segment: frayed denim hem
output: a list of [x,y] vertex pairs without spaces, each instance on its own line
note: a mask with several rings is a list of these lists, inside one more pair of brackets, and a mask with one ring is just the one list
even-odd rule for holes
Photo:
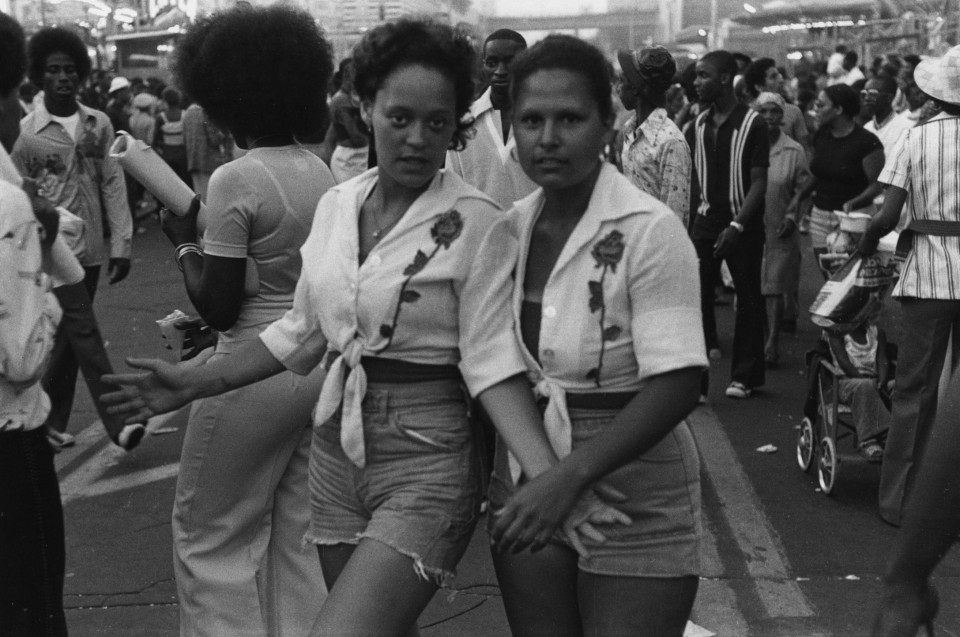
[[364,538],[374,540],[396,551],[402,555],[411,559],[414,572],[421,581],[429,582],[440,588],[449,588],[456,573],[439,568],[428,567],[423,561],[421,556],[414,552],[405,550],[381,539],[364,533],[358,534],[350,539],[332,539],[319,537],[311,533],[306,533],[301,542],[303,548],[311,545],[318,546],[331,546],[339,544],[349,544],[356,545]]

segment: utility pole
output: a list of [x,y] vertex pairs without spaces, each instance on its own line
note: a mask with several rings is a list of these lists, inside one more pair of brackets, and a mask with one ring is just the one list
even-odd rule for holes
[[707,41],[708,45],[708,49],[712,50],[717,49],[719,21],[719,17],[718,0],[710,0],[710,24]]

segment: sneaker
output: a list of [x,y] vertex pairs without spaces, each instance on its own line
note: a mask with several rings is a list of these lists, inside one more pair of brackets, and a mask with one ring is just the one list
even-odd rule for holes
[[57,431],[47,426],[46,435],[48,441],[55,451],[60,451],[59,450],[67,447],[71,447],[75,445],[75,438],[71,434]]
[[139,423],[131,425],[126,425],[120,433],[116,442],[120,447],[127,451],[134,449],[141,441],[146,431],[144,425]]
[[725,391],[725,396],[729,398],[740,399],[744,399],[749,398],[752,393],[752,389],[740,382],[734,381],[729,385]]
[[858,451],[861,456],[871,464],[878,464],[882,462],[884,450],[882,446],[875,440],[869,440],[861,443],[858,448]]

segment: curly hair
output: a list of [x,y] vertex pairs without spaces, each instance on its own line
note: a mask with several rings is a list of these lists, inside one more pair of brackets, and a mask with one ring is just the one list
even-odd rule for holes
[[515,104],[522,82],[538,71],[545,70],[565,70],[580,74],[588,91],[597,103],[600,116],[603,121],[610,121],[613,116],[613,107],[611,93],[611,66],[601,52],[594,46],[574,36],[554,34],[549,36],[517,55],[511,66],[512,79],[511,86],[511,96]]
[[743,79],[745,83],[745,89],[748,94],[755,98],[760,94],[756,87],[757,85],[764,86],[766,82],[766,75],[769,69],[776,66],[776,62],[771,58],[757,58],[747,66],[743,74]]
[[846,116],[853,118],[859,114],[860,110],[860,104],[858,92],[853,88],[845,84],[834,84],[823,89],[823,91],[834,106],[840,108]]
[[242,135],[257,137],[286,134],[302,137],[313,135],[326,121],[326,92],[333,68],[331,49],[313,18],[304,11],[283,5],[264,7],[239,6],[199,20],[187,32],[178,45],[174,68],[177,84],[187,96],[200,105],[211,119]]
[[16,20],[5,14],[0,13],[0,97],[7,96],[21,84],[27,67],[27,63],[24,32]]
[[455,95],[455,112],[458,124],[451,141],[450,150],[462,150],[474,123],[465,117],[474,98],[474,84],[473,77],[476,60],[476,52],[470,40],[464,33],[426,18],[406,18],[378,26],[367,33],[353,50],[354,67],[353,72],[354,88],[362,101],[373,101],[386,79],[398,68],[410,65],[419,65],[439,71],[453,82]]
[[52,53],[63,53],[72,59],[81,82],[85,81],[91,72],[92,64],[86,46],[78,35],[72,31],[61,27],[49,27],[37,31],[30,39],[27,46],[27,52],[29,60],[28,75],[30,81],[38,87],[42,87],[47,59]]

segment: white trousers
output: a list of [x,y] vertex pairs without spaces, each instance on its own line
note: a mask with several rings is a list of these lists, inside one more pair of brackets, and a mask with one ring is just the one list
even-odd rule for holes
[[[183,447],[172,521],[175,575],[180,606],[180,624],[182,637],[302,637],[308,634],[326,594],[316,551],[301,541],[309,526],[308,460],[311,437],[311,413],[322,385],[323,371],[320,367],[304,378],[289,371],[247,387],[194,403]],[[211,360],[230,354],[217,353]]]

